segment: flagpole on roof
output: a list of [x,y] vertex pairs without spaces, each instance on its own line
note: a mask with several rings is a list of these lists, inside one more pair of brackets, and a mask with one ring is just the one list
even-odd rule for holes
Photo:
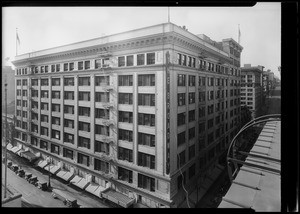
[[238,44],[240,44],[240,35],[241,37],[240,28],[240,24],[238,24]]
[[18,33],[17,32],[18,28],[16,28],[16,56],[17,54],[17,45]]

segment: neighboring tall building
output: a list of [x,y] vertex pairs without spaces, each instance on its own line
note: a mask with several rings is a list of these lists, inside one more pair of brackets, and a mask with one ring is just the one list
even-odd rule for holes
[[256,117],[260,116],[262,108],[263,102],[263,89],[262,82],[263,78],[262,75],[264,66],[251,66],[251,64],[244,64],[244,67],[241,68],[241,106],[246,105],[251,110],[252,114],[252,118],[256,118]]
[[270,91],[269,84],[269,74],[270,70],[266,70],[268,71],[263,71],[263,82],[262,80],[263,91],[264,97],[270,96],[269,95]]
[[[186,195],[184,188],[189,192],[189,203],[192,207],[203,193],[201,187],[204,177],[209,176],[224,155],[229,142],[238,131],[240,120],[240,68],[233,65],[231,56],[234,52],[238,61],[242,47],[232,39],[224,40],[220,43],[213,45],[186,30],[171,23],[165,23],[77,43],[21,55],[13,62],[16,67],[16,83],[17,143],[43,158],[51,157],[52,164],[61,168],[59,176],[69,171],[79,177],[81,187],[93,193],[88,183],[97,183],[98,187],[94,194],[126,203],[131,203],[132,199],[150,207],[186,207]],[[197,199],[190,199],[195,195],[199,195]]]
[[2,112],[6,111],[5,110],[4,103],[5,105],[5,89],[4,85],[6,81],[7,85],[7,101],[9,114],[13,114],[15,113],[11,111],[12,101],[14,104],[15,98],[15,74],[13,69],[9,66],[2,66]]

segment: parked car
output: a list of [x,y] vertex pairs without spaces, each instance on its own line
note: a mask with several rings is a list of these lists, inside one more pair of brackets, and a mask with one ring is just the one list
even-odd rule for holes
[[48,186],[46,181],[38,181],[37,183],[37,187],[42,190],[45,191],[49,190],[48,189]]
[[25,174],[25,178],[27,181],[32,177],[32,173],[26,172]]
[[10,162],[8,159],[7,164],[7,166],[9,169],[12,165],[13,164],[11,160]]
[[19,169],[17,172],[17,175],[21,177],[24,177],[25,175],[25,171],[23,169]]
[[63,201],[63,203],[67,206],[71,208],[78,208],[81,207],[77,204],[77,200],[74,198],[68,195],[64,192],[60,190],[56,189],[54,189],[53,188],[52,193],[53,198],[57,198]]
[[11,170],[15,172],[18,170],[19,170],[19,166],[15,164],[14,163],[11,167]]
[[37,186],[38,179],[37,176],[32,176],[32,177],[28,179],[28,181],[29,183],[34,185]]

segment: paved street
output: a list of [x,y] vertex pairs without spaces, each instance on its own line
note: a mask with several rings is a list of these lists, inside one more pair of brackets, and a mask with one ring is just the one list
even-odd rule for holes
[[[34,186],[28,183],[25,179],[18,176],[13,172],[7,168],[8,176],[7,182],[11,185],[22,194],[24,201],[24,206],[47,207],[66,207],[61,200],[53,199],[50,192],[46,192],[41,190]],[[62,182],[62,181],[55,178],[51,177],[51,187],[65,191],[69,195],[77,199],[77,203],[82,206],[87,207],[94,207],[98,208],[105,207],[109,207],[98,198],[88,193],[83,190],[73,188]],[[48,181],[48,174],[42,170],[38,170],[30,166],[26,160],[14,154],[8,153],[8,160],[12,160],[14,164],[15,163],[22,167],[26,172],[30,172],[35,175],[40,179]],[[4,165],[2,165],[2,178],[4,184]]]

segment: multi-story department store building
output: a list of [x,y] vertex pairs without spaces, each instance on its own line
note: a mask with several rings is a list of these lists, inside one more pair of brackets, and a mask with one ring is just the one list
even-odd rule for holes
[[[203,177],[216,165],[239,127],[240,115],[240,54],[242,47],[232,39],[226,39],[217,43],[202,35],[197,36],[171,22],[157,25],[67,45],[16,56],[15,64],[17,131],[16,142],[25,149],[39,155],[42,160],[49,156],[51,160],[51,167],[61,168],[57,175],[67,180],[73,178],[73,183],[100,197],[107,197],[110,191],[115,193],[116,201],[121,201],[121,194],[130,201],[142,203],[152,207],[177,207],[184,206],[185,196],[183,185],[188,192],[198,191]],[[73,176],[65,176],[68,170]]]

